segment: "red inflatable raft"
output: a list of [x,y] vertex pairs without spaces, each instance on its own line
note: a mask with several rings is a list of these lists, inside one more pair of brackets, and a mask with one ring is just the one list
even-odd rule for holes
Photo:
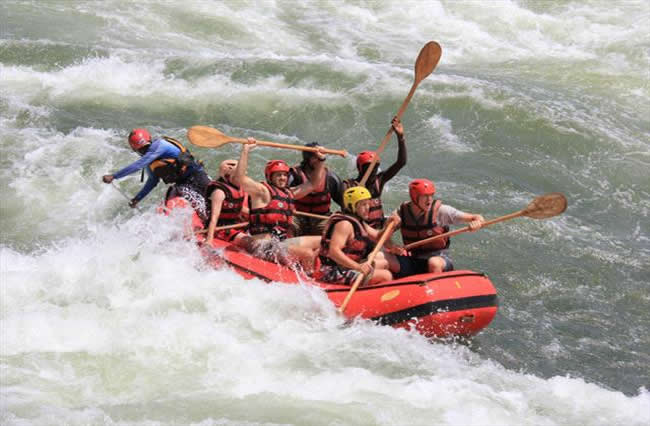
[[[345,311],[346,317],[353,318],[359,316],[384,325],[415,330],[428,337],[469,336],[476,334],[491,322],[497,311],[497,295],[494,287],[486,275],[468,270],[459,270],[437,274],[432,273],[416,275],[378,284],[358,288],[352,297]],[[324,290],[331,301],[338,307],[343,301],[351,286],[323,283],[313,279],[288,267],[269,262],[253,257],[244,250],[227,242],[215,239],[210,247],[202,246],[202,252],[207,262],[217,268],[228,266],[246,279],[258,278],[268,282],[279,282],[292,284],[305,283],[318,286]],[[168,200],[167,207],[172,208],[184,205],[184,201]],[[194,224],[195,228],[202,226],[195,216]]]

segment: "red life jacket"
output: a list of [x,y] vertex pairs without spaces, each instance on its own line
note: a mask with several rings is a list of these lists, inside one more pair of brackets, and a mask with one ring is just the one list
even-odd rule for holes
[[333,232],[336,224],[341,221],[348,221],[353,225],[354,233],[354,239],[348,240],[342,250],[346,255],[356,262],[360,262],[368,256],[376,244],[369,236],[361,222],[357,217],[340,213],[334,213],[327,221],[321,241],[319,256],[322,265],[336,265],[335,261],[328,257],[329,250]]
[[[418,220],[412,210],[411,202],[405,202],[400,205],[399,214],[402,221],[401,228],[402,239],[405,245],[448,232],[449,226],[440,226],[435,222],[439,209],[442,204],[440,200],[434,200],[431,208],[422,216]],[[448,237],[443,237],[427,244],[413,249],[413,254],[442,250],[449,247],[450,241]]]
[[[371,187],[366,186],[372,197],[369,212],[368,224],[375,229],[382,229],[384,225],[385,221],[382,202],[380,197],[382,192],[380,187],[379,178],[377,177],[370,186]],[[359,183],[353,179],[349,179],[343,182],[343,191],[351,187],[359,186]]]
[[[223,191],[225,196],[217,223],[217,226],[221,226],[235,224],[241,222],[241,213],[246,194],[245,192],[236,186],[222,178],[219,179],[210,183],[207,190],[207,198],[211,200],[212,195],[215,190],[219,189]],[[211,201],[208,205],[208,209],[211,209]],[[208,218],[212,215],[210,210],[208,213]]]
[[[295,201],[296,205],[296,210],[303,212],[325,215],[330,214],[331,195],[327,183],[327,174],[322,189],[313,191],[306,196],[300,199]],[[309,180],[305,173],[299,165],[292,168],[293,173],[301,178],[303,183]]]
[[[281,237],[286,237],[293,222],[293,214],[295,210],[295,201],[293,195],[289,189],[280,189],[263,181],[262,183],[269,191],[271,195],[271,201],[264,207],[253,209],[251,207],[249,218],[249,233],[252,235],[267,233],[273,233]],[[252,205],[249,199],[249,206],[253,206]]]

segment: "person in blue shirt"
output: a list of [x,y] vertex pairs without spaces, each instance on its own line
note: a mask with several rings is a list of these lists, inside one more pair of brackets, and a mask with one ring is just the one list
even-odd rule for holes
[[196,162],[187,149],[177,140],[167,137],[153,139],[146,129],[138,128],[131,131],[128,138],[129,146],[142,157],[141,158],[113,174],[107,174],[102,177],[103,182],[109,184],[115,179],[119,179],[143,169],[147,172],[148,178],[144,186],[130,202],[129,206],[133,208],[154,189],[161,179],[168,184],[174,184],[167,192],[166,199],[180,196],[187,199],[203,221],[208,217],[204,195],[210,180],[200,163]]

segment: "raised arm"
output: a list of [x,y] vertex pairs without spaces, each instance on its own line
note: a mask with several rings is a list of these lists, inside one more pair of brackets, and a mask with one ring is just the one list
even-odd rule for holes
[[232,178],[233,183],[241,188],[245,192],[254,197],[263,197],[267,192],[266,188],[260,183],[247,176],[247,167],[249,152],[256,144],[255,138],[248,138],[249,143],[243,145],[240,158],[234,174]]

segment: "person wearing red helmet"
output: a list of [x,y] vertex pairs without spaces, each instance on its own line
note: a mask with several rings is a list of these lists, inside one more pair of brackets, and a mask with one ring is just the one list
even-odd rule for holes
[[[385,184],[393,178],[407,163],[407,155],[403,125],[397,117],[394,117],[391,123],[393,129],[397,137],[398,143],[398,156],[396,161],[386,171],[378,172],[380,163],[379,157],[365,185],[372,195],[372,203],[370,211],[369,222],[372,227],[376,229],[381,229],[385,222],[385,218],[381,199],[381,195]],[[364,175],[375,157],[378,157],[374,151],[363,151],[357,157],[357,163],[358,177],[349,179],[343,182],[342,189],[344,191],[348,188],[358,186]],[[341,206],[340,197],[334,200]]]
[[[296,201],[296,210],[302,212],[330,216],[331,200],[341,192],[341,180],[336,173],[326,167],[326,157],[323,153],[303,151],[301,163],[291,168],[289,176],[289,187],[295,187],[308,180],[314,184],[315,190]],[[294,221],[297,235],[321,235],[326,220],[302,216],[295,216]],[[304,145],[317,148],[321,146],[316,141]],[[315,180],[321,173],[325,178],[319,182]]]
[[[472,232],[480,229],[484,222],[484,218],[479,214],[466,213],[443,203],[434,197],[436,190],[434,183],[427,179],[415,179],[409,183],[409,196],[411,201],[402,203],[398,211],[401,221],[401,232],[404,245],[416,242],[430,237],[448,232],[449,226],[464,223],[468,223]],[[426,245],[413,249],[409,256],[402,256],[388,257],[391,264],[391,271],[399,277],[430,272],[444,272],[453,270],[453,265],[447,251],[450,243],[449,238],[445,237],[433,241]]]
[[[320,238],[315,236],[290,238],[295,208],[295,200],[303,197],[313,191],[313,186],[310,180],[292,188],[288,187],[289,166],[283,160],[272,160],[267,163],[264,171],[266,182],[257,182],[246,175],[249,154],[250,150],[256,146],[255,138],[249,138],[247,143],[243,145],[239,163],[231,181],[249,195],[249,233],[254,239],[266,241],[253,245],[253,254],[268,260],[276,260],[282,263],[291,263],[292,258],[297,258],[303,266],[309,267],[315,256],[315,252],[319,246]],[[322,179],[322,175],[317,178]]]
[[204,197],[205,190],[210,181],[201,164],[196,161],[190,153],[178,140],[164,136],[160,138],[153,139],[148,131],[142,128],[136,128],[131,131],[128,137],[128,142],[133,151],[139,154],[141,158],[116,172],[102,176],[103,182],[109,184],[116,179],[120,179],[142,169],[146,170],[148,178],[144,186],[128,204],[133,208],[162,180],[166,183],[175,185],[166,193],[168,199],[176,195],[181,196],[189,201],[203,220],[207,219],[206,207]]

